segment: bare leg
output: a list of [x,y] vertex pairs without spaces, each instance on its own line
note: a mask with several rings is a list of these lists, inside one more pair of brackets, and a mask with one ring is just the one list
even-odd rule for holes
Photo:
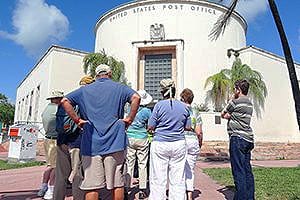
[[44,172],[43,174],[43,178],[42,183],[48,184],[48,180],[49,181],[52,168],[51,168],[48,166]]
[[68,179],[70,183],[72,183],[74,178],[78,172],[79,167],[80,163],[80,149],[78,148],[73,148],[69,150],[71,159],[71,172]]
[[123,200],[124,198],[124,187],[119,187],[121,188],[114,188],[112,191],[111,189],[113,200]]
[[48,189],[48,183],[50,178],[51,170],[52,170],[48,165],[43,173],[43,175],[41,187],[37,194],[39,197],[43,197]]
[[193,200],[193,192],[191,191],[187,191],[187,200]]
[[90,192],[86,192],[85,196],[85,200],[98,200],[98,191],[88,191]]
[[50,174],[49,185],[54,186],[55,180],[55,168],[52,168],[50,172]]

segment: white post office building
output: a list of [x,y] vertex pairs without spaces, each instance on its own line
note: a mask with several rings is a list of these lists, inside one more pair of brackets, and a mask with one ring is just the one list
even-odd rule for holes
[[[159,81],[164,78],[172,78],[176,83],[178,95],[185,87],[192,89],[195,94],[194,102],[199,104],[204,102],[206,94],[204,87],[205,80],[222,69],[231,67],[234,57],[228,58],[227,53],[228,48],[237,50],[243,63],[247,64],[262,74],[267,86],[268,92],[262,117],[257,119],[254,115],[252,123],[255,135],[255,140],[263,144],[276,143],[295,144],[300,143],[300,139],[291,87],[287,69],[284,58],[254,46],[246,46],[246,39],[247,23],[241,15],[235,12],[232,17],[230,23],[224,33],[217,41],[211,41],[208,36],[214,24],[220,15],[226,11],[226,7],[203,0],[139,0],[124,4],[105,13],[95,24],[95,52],[99,52],[104,49],[106,53],[124,62],[126,70],[126,77],[134,89],[146,89],[155,99],[159,99],[158,86]],[[67,93],[77,88],[79,79],[83,75],[83,59],[87,52],[56,46],[52,46],[37,63],[20,84],[17,89],[15,121],[41,122],[41,113],[47,104],[46,97],[54,89],[62,90]],[[217,113],[211,111],[202,113],[204,134],[204,140],[208,142],[219,141],[228,141],[225,120],[216,120]],[[297,70],[300,74],[300,65],[296,63]]]

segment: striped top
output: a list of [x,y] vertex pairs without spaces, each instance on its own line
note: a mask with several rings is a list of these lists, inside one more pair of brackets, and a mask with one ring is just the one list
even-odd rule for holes
[[251,102],[247,96],[243,96],[236,99],[231,100],[226,106],[224,109],[224,113],[229,113],[231,116],[229,120],[228,119],[227,129],[229,136],[238,136],[244,139],[249,142],[254,142],[254,138],[252,129],[250,126],[251,119],[253,112],[253,106]]
[[[202,124],[202,119],[199,111],[198,111],[194,109],[190,106],[188,106],[189,111],[191,119],[191,125],[194,130],[196,129],[196,126],[201,126]],[[184,132],[185,134],[185,138],[188,139],[186,138],[190,139],[194,139],[198,140],[198,138],[195,132],[191,131],[186,131]]]

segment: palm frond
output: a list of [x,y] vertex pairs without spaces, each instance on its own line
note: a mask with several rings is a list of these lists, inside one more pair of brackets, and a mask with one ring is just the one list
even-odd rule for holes
[[233,90],[234,83],[238,80],[246,79],[250,85],[249,92],[249,96],[252,100],[254,107],[255,112],[257,117],[260,118],[261,116],[262,110],[264,110],[265,99],[268,93],[266,84],[263,79],[263,76],[259,72],[254,70],[246,64],[242,63],[241,59],[237,58],[234,62],[231,69],[223,69],[219,72],[207,78],[205,84],[205,88],[211,86],[207,92],[205,101],[213,104],[216,111],[220,111],[225,104],[227,99],[228,99],[230,94]]
[[214,25],[209,35],[210,40],[217,40],[221,34],[223,34],[225,30],[227,25],[229,24],[230,18],[236,7],[239,0],[232,0],[230,7],[227,10],[227,11],[220,16],[217,21]]
[[95,75],[95,71],[97,66],[101,64],[105,64],[109,65],[112,69],[112,80],[128,85],[127,80],[125,76],[125,66],[123,62],[118,60],[111,56],[108,56],[104,50],[104,49],[97,53],[91,53],[85,56],[83,61],[83,65],[84,73],[87,74],[87,73],[92,76],[94,77]]

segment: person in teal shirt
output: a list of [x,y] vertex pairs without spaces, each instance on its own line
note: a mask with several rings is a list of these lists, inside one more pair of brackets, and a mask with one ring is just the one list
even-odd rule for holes
[[127,191],[131,185],[131,181],[133,177],[134,167],[137,157],[138,161],[139,181],[139,188],[140,190],[139,195],[139,199],[143,199],[147,197],[146,191],[147,185],[147,167],[149,147],[149,142],[147,130],[147,126],[148,120],[151,115],[151,110],[145,106],[151,103],[152,99],[151,95],[144,90],[140,90],[137,92],[141,98],[140,108],[139,106],[138,112],[132,124],[128,127],[127,131],[128,141],[129,139],[129,144],[127,148],[127,158],[126,160],[128,169],[127,174],[128,174],[126,182]]

